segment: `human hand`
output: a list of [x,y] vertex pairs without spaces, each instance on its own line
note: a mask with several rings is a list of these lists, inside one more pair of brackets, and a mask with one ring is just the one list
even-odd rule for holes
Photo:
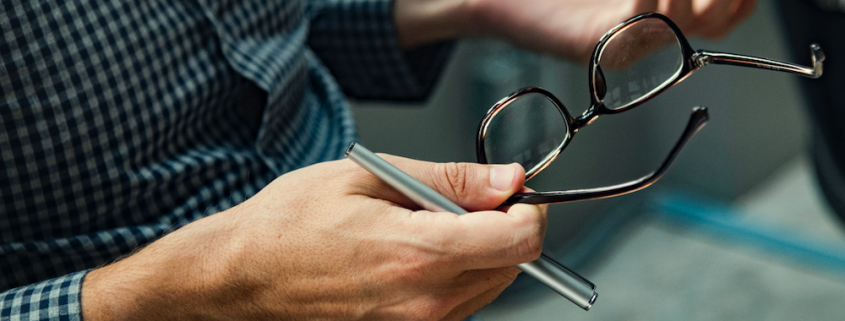
[[395,11],[398,31],[402,45],[408,48],[424,43],[451,37],[474,36],[491,36],[506,40],[526,49],[549,54],[584,63],[588,61],[592,51],[601,36],[613,27],[627,19],[641,13],[654,11],[662,13],[672,19],[688,37],[701,36],[714,39],[722,37],[751,14],[756,4],[756,0],[446,0],[396,0]]
[[419,210],[412,202],[349,160],[318,164],[281,176],[252,198],[237,207],[194,222],[166,236],[126,259],[89,273],[83,284],[82,305],[85,320],[177,319],[394,320],[461,320],[495,298],[519,273],[516,264],[532,261],[540,256],[546,221],[546,207],[520,204],[491,211],[513,193],[523,190],[524,170],[517,165],[435,164],[384,155],[387,160],[466,209],[474,212],[463,216]]

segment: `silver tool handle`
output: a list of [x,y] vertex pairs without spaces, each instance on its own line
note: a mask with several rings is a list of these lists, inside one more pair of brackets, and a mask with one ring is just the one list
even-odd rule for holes
[[[372,173],[422,207],[428,210],[449,212],[461,215],[468,212],[424,184],[415,179],[359,144],[352,143],[347,150],[346,157],[350,159]],[[522,270],[548,286],[553,290],[585,310],[590,310],[597,297],[594,284],[544,254],[534,261],[517,265]]]

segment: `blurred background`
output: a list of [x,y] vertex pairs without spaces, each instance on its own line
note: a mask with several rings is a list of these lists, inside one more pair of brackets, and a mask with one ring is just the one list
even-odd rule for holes
[[[606,186],[636,179],[654,170],[676,142],[694,106],[708,106],[711,120],[691,141],[664,178],[648,189],[614,199],[551,205],[545,252],[594,282],[600,295],[592,311],[585,312],[529,277],[521,276],[499,299],[478,314],[486,320],[841,320],[845,313],[845,229],[821,198],[809,156],[809,124],[795,75],[754,69],[711,64],[646,104],[621,114],[604,116],[582,130],[552,165],[526,184],[539,191]],[[540,86],[554,93],[576,115],[589,106],[587,67],[523,51],[493,40],[477,39],[459,43],[433,96],[425,104],[352,103],[363,143],[373,151],[438,162],[474,162],[476,129],[485,112],[497,101],[522,86]],[[760,1],[754,15],[727,37],[719,42],[690,39],[694,49],[744,54],[810,65],[809,42],[805,56],[790,57],[778,13],[770,1]]]

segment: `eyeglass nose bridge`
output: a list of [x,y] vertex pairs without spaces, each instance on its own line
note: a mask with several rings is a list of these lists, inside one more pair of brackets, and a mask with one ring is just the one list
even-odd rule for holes
[[663,176],[688,142],[700,129],[704,127],[709,119],[709,114],[707,108],[702,106],[694,108],[686,127],[678,141],[658,168],[651,173],[638,179],[624,183],[611,186],[597,188],[562,191],[546,192],[518,193],[511,196],[503,205],[510,205],[518,203],[535,204],[565,203],[579,201],[613,197],[627,194],[641,190],[653,184]]
[[605,114],[609,109],[603,107],[602,101],[604,100],[607,90],[606,82],[601,67],[597,64],[591,67],[594,68],[594,80],[592,85],[595,98],[592,99],[590,107],[585,110],[581,115],[574,119],[571,126],[573,133],[590,124],[594,121],[601,115]]

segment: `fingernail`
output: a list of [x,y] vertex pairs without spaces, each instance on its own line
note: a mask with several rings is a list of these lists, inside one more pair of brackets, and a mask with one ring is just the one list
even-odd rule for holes
[[490,180],[491,186],[497,190],[502,191],[509,191],[511,187],[516,171],[515,167],[510,165],[492,165],[490,172]]

